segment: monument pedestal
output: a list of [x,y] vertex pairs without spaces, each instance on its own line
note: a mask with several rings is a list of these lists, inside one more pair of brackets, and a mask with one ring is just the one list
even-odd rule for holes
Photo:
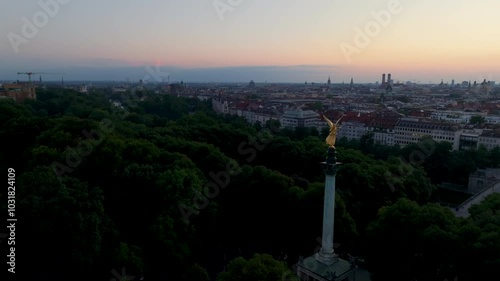
[[297,273],[299,280],[304,281],[341,281],[354,280],[354,274],[357,266],[351,262],[336,257],[331,264],[326,264],[318,260],[316,254],[298,262]]

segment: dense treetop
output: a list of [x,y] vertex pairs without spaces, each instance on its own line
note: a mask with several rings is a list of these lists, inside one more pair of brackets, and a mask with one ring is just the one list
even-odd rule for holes
[[[23,222],[18,231],[24,242],[20,247],[20,264],[29,265],[32,276],[44,280],[94,279],[107,280],[114,277],[110,271],[126,268],[128,274],[155,280],[271,280],[289,273],[301,255],[309,256],[317,249],[322,225],[324,176],[320,163],[325,160],[327,130],[305,129],[280,129],[277,122],[249,125],[240,117],[215,115],[212,111],[210,102],[139,92],[118,95],[102,91],[86,95],[67,90],[48,89],[37,92],[37,98],[18,105],[10,100],[0,100],[0,164],[3,170],[14,167],[17,177],[17,213]],[[499,265],[500,226],[498,196],[493,196],[480,205],[473,206],[470,219],[458,219],[446,208],[437,205],[436,184],[445,181],[457,183],[466,182],[468,173],[480,167],[499,166],[500,150],[454,151],[444,143],[432,143],[432,151],[420,162],[411,161],[412,152],[423,146],[385,147],[376,144],[368,136],[359,141],[337,140],[337,159],[343,163],[337,177],[335,241],[341,245],[336,251],[341,255],[350,254],[366,257],[367,266],[382,280],[394,271],[394,261],[403,280],[414,278],[441,278],[461,274],[466,281],[474,275],[462,266],[468,255],[484,257],[467,260],[486,272]],[[115,105],[110,101],[120,101],[122,106]],[[72,272],[82,272],[75,278]]]

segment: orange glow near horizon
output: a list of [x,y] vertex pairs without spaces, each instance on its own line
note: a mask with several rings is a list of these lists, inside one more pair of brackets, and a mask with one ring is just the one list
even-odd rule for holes
[[[482,73],[500,76],[497,63],[500,59],[500,31],[497,20],[500,2],[495,0],[480,0],[473,2],[466,0],[418,1],[408,0],[376,0],[364,2],[362,6],[356,3],[327,0],[317,0],[314,5],[305,1],[274,0],[270,1],[256,0],[243,2],[220,18],[210,1],[199,5],[194,5],[194,0],[174,0],[166,2],[145,0],[140,4],[133,1],[125,5],[88,0],[84,2],[75,1],[69,4],[28,42],[19,46],[22,51],[15,55],[8,40],[0,41],[0,59],[3,63],[0,70],[7,71],[22,62],[28,67],[34,60],[45,68],[53,64],[68,67],[110,67],[154,65],[188,68],[202,68],[252,66],[329,66],[335,74],[346,76],[363,76],[367,79],[372,79],[384,72],[401,73],[405,77],[423,76],[444,77],[459,76],[463,77]],[[7,25],[0,27],[2,34],[14,33],[22,35],[22,17],[26,16],[24,6],[14,2],[8,5],[17,6],[19,12],[6,15]],[[399,2],[400,12],[390,14],[385,24],[378,23],[374,15],[387,14],[389,3]],[[353,53],[347,56],[340,48],[344,45],[351,45]],[[378,25],[378,29],[370,35],[365,34],[368,26]],[[365,36],[365,42],[359,45],[359,36]],[[94,12],[94,4],[101,7],[98,12]],[[32,9],[38,9],[36,2]]]

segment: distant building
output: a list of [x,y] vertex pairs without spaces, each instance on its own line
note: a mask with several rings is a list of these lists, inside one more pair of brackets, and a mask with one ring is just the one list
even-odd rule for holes
[[368,127],[366,126],[372,118],[369,114],[358,112],[347,112],[342,118],[339,123],[340,127],[337,133],[337,139],[343,138],[347,138],[349,140],[356,139],[358,140],[368,132]]
[[261,123],[262,124],[266,124],[268,121],[273,120],[278,120],[279,122],[280,118],[279,115],[278,115],[274,112],[270,110],[264,109],[258,109],[253,116],[253,117],[249,122],[253,124],[257,122]]
[[[243,112],[246,111],[250,104],[250,102],[246,101],[240,101],[235,104],[233,104],[229,110],[229,114],[233,115],[242,116],[243,116]],[[213,102],[217,102],[219,101],[215,101]]]
[[212,107],[215,112],[225,114],[229,114],[230,112],[229,113],[230,106],[229,101],[218,98],[213,98],[212,101]]
[[489,169],[484,169],[486,170],[479,169],[475,172],[470,175],[469,178],[468,189],[466,190],[470,193],[477,193],[496,182],[500,181],[500,169]]
[[365,127],[365,122],[358,120],[350,120],[348,121],[343,121],[341,122],[341,126],[339,129],[337,138],[346,138],[349,140],[356,139],[358,140],[368,132],[366,125]]
[[86,85],[85,84],[81,84],[83,85],[80,85],[79,90],[80,93],[88,93],[88,90]]
[[486,123],[491,124],[500,124],[500,116],[490,115],[486,115],[488,116],[484,116],[485,118]]
[[424,110],[416,110],[414,109],[407,113],[407,116],[410,117],[415,117],[426,118],[431,117],[432,113],[430,111]]
[[311,110],[305,110],[307,111],[299,110],[289,110],[285,111],[280,120],[282,126],[290,128],[303,127],[321,127],[325,125],[325,121],[321,121],[319,114]]
[[36,94],[35,87],[30,83],[18,83],[14,84],[3,84],[0,88],[0,96],[2,96],[11,98],[17,102],[21,102],[27,99],[31,99],[36,100]]
[[482,145],[488,149],[492,149],[500,146],[500,130],[484,130],[482,134],[478,137],[478,147]]
[[459,139],[459,150],[474,150],[478,148],[479,134],[480,136],[481,132],[477,132],[472,130],[473,131],[465,131],[460,134]]
[[479,115],[477,113],[473,113],[460,111],[444,110],[438,110],[431,113],[430,116],[433,119],[440,120],[448,122],[459,123],[465,124],[469,123],[472,116],[477,115]]
[[489,84],[486,80],[485,78],[484,80],[481,84],[480,88],[480,92],[483,94],[489,94],[491,90],[490,82]]
[[431,122],[414,118],[402,118],[395,127],[394,143],[403,146],[409,144],[420,142],[425,137],[431,137],[434,141],[439,142],[443,141],[448,142],[452,145],[454,151],[459,149],[459,144],[458,131],[458,127],[448,123],[440,122]]
[[377,92],[380,94],[385,94],[392,95],[393,88],[394,82],[391,77],[391,74],[388,74],[388,78],[386,82],[386,74],[383,74],[382,77],[382,82],[378,87],[378,88]]
[[376,143],[389,146],[393,146],[395,144],[394,139],[395,131],[394,129],[399,121],[399,117],[387,117],[381,116],[373,118],[367,125],[368,127],[368,132],[371,132],[373,134],[373,138]]

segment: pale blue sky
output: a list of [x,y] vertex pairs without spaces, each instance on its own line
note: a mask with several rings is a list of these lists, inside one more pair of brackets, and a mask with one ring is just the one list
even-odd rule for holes
[[[334,82],[349,81],[351,77],[360,82],[373,82],[380,79],[380,73],[391,73],[395,80],[438,81],[490,79],[500,81],[500,30],[498,23],[500,12],[500,0],[443,0],[439,1],[421,0],[353,0],[156,0],[42,0],[36,1],[18,0],[2,4],[0,32],[0,79],[17,79],[17,71],[65,72],[67,80],[105,79],[139,80],[148,74],[144,67],[160,65],[161,70],[170,74],[172,80],[241,81],[299,82],[308,81],[324,82],[330,74]],[[58,3],[58,10],[44,23],[43,16],[47,14],[39,3]],[[23,16],[33,23],[35,19],[41,21],[33,34],[23,33]],[[375,28],[362,45],[356,43],[357,30],[370,33],[370,26]],[[386,23],[376,20],[374,13],[383,13],[390,16]],[[218,3],[231,9],[219,14],[215,7]],[[16,45],[13,38],[24,41]]]

